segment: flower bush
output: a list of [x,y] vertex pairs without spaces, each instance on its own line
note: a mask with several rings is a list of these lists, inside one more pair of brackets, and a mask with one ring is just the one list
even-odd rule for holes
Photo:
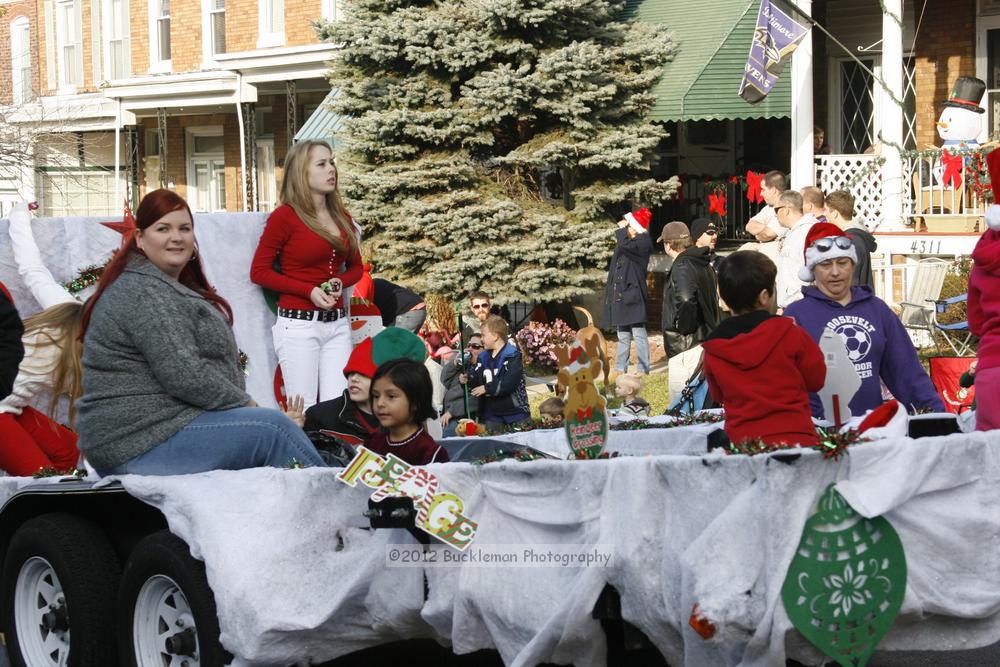
[[518,331],[515,336],[516,340],[526,357],[525,361],[527,365],[548,370],[557,370],[557,358],[554,351],[557,346],[570,346],[576,338],[576,332],[560,319],[556,319],[553,323],[530,322],[527,326]]

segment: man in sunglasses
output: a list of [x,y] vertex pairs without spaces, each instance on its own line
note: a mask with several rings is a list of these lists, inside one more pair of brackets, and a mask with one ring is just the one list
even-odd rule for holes
[[[824,331],[833,331],[843,338],[849,359],[861,380],[861,385],[849,404],[852,415],[860,415],[883,404],[882,382],[902,405],[910,412],[925,409],[940,412],[944,410],[943,404],[928,376],[921,365],[912,342],[897,315],[866,286],[853,285],[853,271],[858,259],[856,248],[851,238],[833,223],[818,223],[810,229],[799,277],[803,282],[815,283],[803,289],[804,297],[789,306],[784,315],[792,317],[818,343]],[[813,416],[832,419],[832,415],[825,415],[819,396],[814,393],[809,395]]]
[[465,316],[463,321],[464,327],[464,337],[468,340],[472,334],[477,334],[481,333],[481,325],[492,313],[491,297],[483,291],[476,291],[469,295],[469,308],[473,317]]
[[707,254],[710,264],[717,274],[719,267],[718,265],[721,259],[715,251],[718,240],[718,231],[714,222],[707,218],[697,218],[692,221],[690,228],[691,236],[696,248],[707,248]]
[[781,239],[777,267],[777,304],[780,310],[802,297],[802,288],[804,284],[799,277],[799,271],[804,265],[804,255],[806,247],[806,238],[811,227],[817,222],[812,215],[803,213],[802,195],[794,191],[786,191],[780,195],[775,211],[779,222],[786,231],[785,236]]

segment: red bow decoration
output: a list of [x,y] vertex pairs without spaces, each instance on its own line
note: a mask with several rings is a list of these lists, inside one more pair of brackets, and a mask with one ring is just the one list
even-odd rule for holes
[[593,407],[591,406],[584,409],[577,409],[577,420],[582,421],[585,419],[591,419],[593,415]]
[[763,173],[759,174],[748,170],[746,174],[747,190],[746,197],[749,203],[761,203],[763,199],[761,184],[763,179]]
[[944,166],[944,173],[942,179],[943,185],[957,188],[961,186],[962,182],[962,177],[963,157],[950,154],[947,150],[943,150],[941,161]]
[[137,229],[135,219],[129,204],[125,199],[124,206],[123,220],[111,222],[102,222],[101,224],[109,228],[122,234],[122,239],[121,248],[124,248],[129,242]]
[[718,192],[708,194],[709,204],[709,213],[717,213],[724,220],[726,216],[726,196],[724,192]]

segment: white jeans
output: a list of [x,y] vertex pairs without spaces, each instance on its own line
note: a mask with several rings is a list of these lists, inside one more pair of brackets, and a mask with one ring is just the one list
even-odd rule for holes
[[342,395],[348,384],[343,372],[352,350],[349,319],[345,317],[329,322],[321,322],[279,317],[272,329],[272,333],[275,350],[281,369],[286,396],[303,395],[305,410],[319,401],[332,399]]

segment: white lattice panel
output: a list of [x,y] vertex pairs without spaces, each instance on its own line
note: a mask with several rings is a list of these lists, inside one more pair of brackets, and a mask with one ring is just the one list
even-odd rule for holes
[[[818,163],[816,173],[817,186],[826,193],[838,190],[847,190],[855,197],[855,216],[863,219],[871,228],[881,220],[881,168],[877,167],[873,170],[870,165],[878,157],[873,155],[857,154],[848,155],[831,155],[817,156]],[[865,170],[865,176],[852,186],[848,186],[856,173]]]

